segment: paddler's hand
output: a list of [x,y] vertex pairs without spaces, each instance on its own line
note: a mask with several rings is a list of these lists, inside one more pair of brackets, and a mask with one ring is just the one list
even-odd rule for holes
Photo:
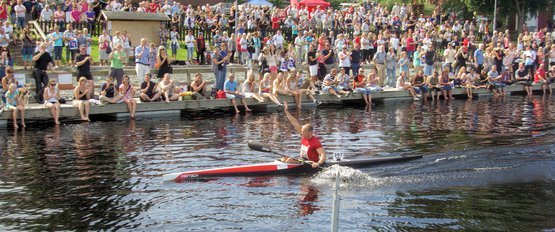
[[312,162],[311,166],[313,167],[311,168],[316,168],[320,167],[319,163],[317,162]]

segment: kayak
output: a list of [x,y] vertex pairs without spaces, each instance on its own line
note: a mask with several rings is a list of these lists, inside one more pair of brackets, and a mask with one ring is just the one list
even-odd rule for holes
[[309,174],[317,172],[326,167],[337,165],[358,168],[388,163],[402,162],[422,158],[422,155],[411,155],[407,156],[382,157],[351,160],[329,160],[324,163],[321,168],[312,168],[310,164],[306,163],[286,163],[278,160],[271,162],[256,164],[227,167],[209,169],[167,174],[163,176],[164,181],[171,181],[180,182],[205,178],[218,177],[245,176],[279,175],[301,174],[304,173]]

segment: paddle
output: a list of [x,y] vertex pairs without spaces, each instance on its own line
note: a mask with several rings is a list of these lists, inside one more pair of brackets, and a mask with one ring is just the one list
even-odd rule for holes
[[[273,150],[271,146],[267,144],[259,142],[249,140],[247,143],[249,148],[258,151],[272,153],[278,155],[282,156],[280,157],[286,156]],[[313,161],[308,161],[296,159],[294,159],[305,164],[311,165]],[[317,167],[321,169],[323,167]]]

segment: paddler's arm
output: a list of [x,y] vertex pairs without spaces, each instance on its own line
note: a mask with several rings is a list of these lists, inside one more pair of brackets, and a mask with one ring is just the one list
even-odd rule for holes
[[296,131],[300,134],[301,134],[301,126],[299,122],[298,122],[296,118],[291,115],[288,110],[288,106],[286,101],[283,102],[284,107],[284,111],[288,119],[294,127]]
[[313,162],[312,165],[313,168],[317,168],[318,167],[324,163],[326,159],[326,155],[324,150],[323,147],[321,147],[316,150],[319,156],[319,158],[318,162]]

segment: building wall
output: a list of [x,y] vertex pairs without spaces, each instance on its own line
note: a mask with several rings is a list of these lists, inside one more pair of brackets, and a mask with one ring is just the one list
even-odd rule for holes
[[140,38],[148,38],[149,43],[153,43],[157,45],[161,43],[160,42],[158,35],[160,28],[160,21],[111,21],[111,25],[112,35],[114,35],[116,31],[121,31],[119,32],[127,31],[130,36],[131,42],[133,47],[134,47],[140,44]]

